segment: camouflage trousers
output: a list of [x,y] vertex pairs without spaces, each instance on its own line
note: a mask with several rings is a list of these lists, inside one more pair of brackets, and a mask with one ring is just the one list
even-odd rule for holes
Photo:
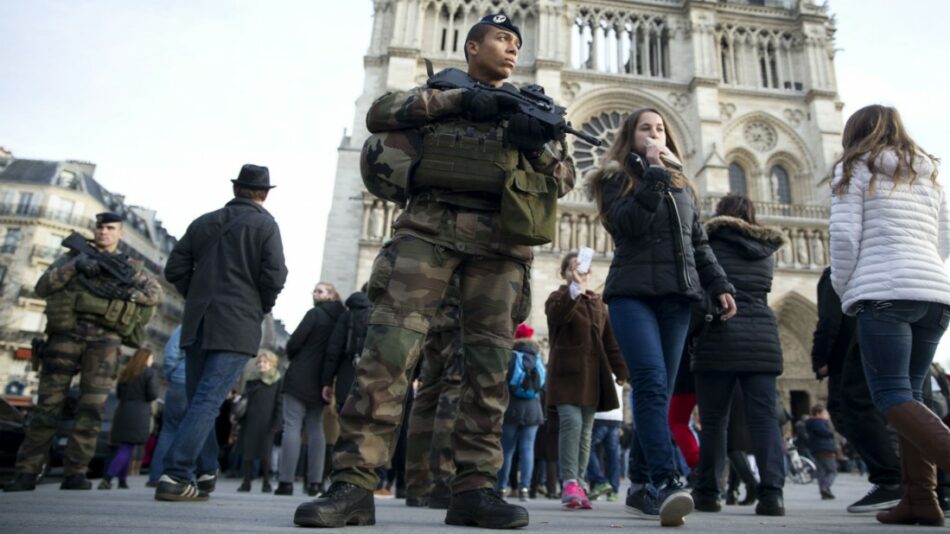
[[101,426],[103,407],[117,375],[121,337],[100,327],[80,322],[73,334],[65,335],[55,334],[50,336],[42,356],[42,369],[38,389],[38,400],[24,439],[18,451],[16,469],[20,473],[38,474],[47,460],[73,377],[80,372],[80,394],[74,422],[64,453],[64,471],[65,475],[84,474],[95,452]]
[[455,467],[451,436],[459,409],[459,400],[464,362],[458,303],[446,298],[432,322],[432,326],[423,345],[419,388],[416,392],[408,422],[406,480],[406,492],[408,497],[422,497],[430,493],[433,483],[448,487],[455,472]]
[[374,469],[387,463],[393,452],[397,431],[403,416],[403,402],[408,384],[407,372],[417,363],[430,323],[445,295],[451,276],[458,270],[459,281],[464,366],[459,398],[459,415],[455,422],[452,443],[457,471],[452,483],[453,492],[494,487],[497,473],[502,464],[500,437],[508,395],[506,384],[507,365],[515,326],[527,316],[530,306],[527,264],[508,258],[469,255],[412,237],[398,235],[385,245],[375,260],[368,290],[374,306],[354,384],[341,412],[341,434],[334,451],[334,478],[372,491],[378,481]]

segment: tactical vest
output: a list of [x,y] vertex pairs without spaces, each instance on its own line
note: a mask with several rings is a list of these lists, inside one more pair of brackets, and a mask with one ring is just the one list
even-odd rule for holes
[[[116,299],[107,299],[94,295],[81,285],[77,277],[73,277],[63,289],[48,296],[46,309],[47,321],[46,330],[47,334],[65,334],[72,333],[80,319],[88,320],[116,332],[126,345],[138,348],[146,341],[145,327],[154,313],[154,306],[145,306],[128,301]],[[143,269],[140,263],[133,264],[136,274]]]
[[519,167],[519,151],[503,144],[503,129],[496,125],[458,120],[432,124],[422,128],[423,138],[422,156],[412,176],[411,190],[439,189],[459,193],[481,193],[500,197],[507,177]]

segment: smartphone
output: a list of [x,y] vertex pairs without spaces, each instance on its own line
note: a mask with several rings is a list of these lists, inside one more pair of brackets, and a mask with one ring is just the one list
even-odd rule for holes
[[593,257],[593,249],[588,247],[581,247],[578,253],[578,272],[583,273],[589,272],[591,265]]

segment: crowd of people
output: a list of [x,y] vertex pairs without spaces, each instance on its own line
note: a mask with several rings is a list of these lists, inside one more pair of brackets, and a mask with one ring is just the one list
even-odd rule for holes
[[[848,511],[875,511],[883,524],[943,525],[950,443],[947,376],[932,364],[937,344],[950,321],[950,212],[934,158],[912,142],[895,109],[873,105],[857,111],[845,125],[842,156],[831,171],[831,264],[817,286],[819,313],[812,353],[817,378],[828,378],[828,407],[816,403],[805,420],[793,424],[777,394],[784,361],[776,317],[767,304],[782,234],[757,222],[754,202],[741,194],[727,194],[703,222],[698,194],[663,112],[647,108],[631,111],[584,185],[616,247],[602,287],[594,287],[590,258],[578,250],[560,261],[561,286],[545,288],[546,344],[529,324],[531,246],[551,241],[552,206],[574,186],[575,176],[563,134],[501,96],[522,46],[520,31],[503,13],[482,18],[466,36],[464,51],[473,88],[458,88],[438,74],[423,88],[385,94],[368,110],[367,125],[380,150],[364,150],[364,181],[373,193],[404,206],[364,288],[343,300],[330,282],[317,283],[312,306],[289,340],[285,360],[259,347],[261,317],[271,310],[287,276],[278,226],[263,205],[272,186],[267,168],[246,164],[233,184],[234,201],[193,221],[168,260],[164,275],[186,298],[184,320],[166,346],[164,414],[151,459],[149,482],[160,501],[207,501],[222,467],[244,478],[238,491],[250,491],[257,476],[263,492],[292,496],[297,479],[311,500],[298,506],[293,521],[300,526],[334,527],[375,524],[374,495],[392,491],[409,505],[446,509],[446,524],[513,529],[528,525],[528,509],[515,503],[541,495],[559,500],[566,510],[593,510],[597,499],[619,500],[623,473],[629,478],[625,510],[665,526],[680,526],[694,510],[715,514],[724,504],[755,505],[756,515],[785,516],[784,489],[789,455],[783,427],[795,428],[799,452],[816,465],[820,499],[830,499],[844,441],[866,465],[873,488]],[[115,306],[154,306],[161,296],[141,270],[125,291],[95,285],[104,261],[73,254],[55,262],[36,288],[51,300],[50,323],[67,325],[50,337],[37,413],[20,453],[17,477],[6,491],[32,490],[65,385],[79,369],[98,380],[86,389],[70,447],[63,489],[88,489],[89,432],[98,429],[103,388],[117,368],[119,343],[134,345],[134,332],[106,313]],[[158,395],[158,377],[147,349],[138,350],[118,377],[118,404],[111,439],[116,449],[99,488],[125,487],[133,448],[147,441],[151,403]],[[112,254],[121,232],[121,217],[101,214],[95,245]],[[410,184],[393,169],[408,163],[409,131],[427,129]],[[71,299],[67,314],[56,299],[63,291]],[[83,296],[98,287],[98,301]]]

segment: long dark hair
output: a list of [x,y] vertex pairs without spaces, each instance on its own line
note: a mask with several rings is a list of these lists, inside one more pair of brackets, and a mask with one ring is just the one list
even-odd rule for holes
[[[622,194],[626,195],[635,190],[638,184],[637,170],[633,168],[627,156],[634,151],[634,138],[637,126],[642,116],[646,113],[654,113],[660,117],[663,122],[666,136],[666,146],[681,162],[683,159],[676,138],[669,126],[668,122],[661,112],[653,108],[641,108],[628,115],[623,121],[613,143],[600,161],[601,171],[612,163],[618,164],[623,169],[626,181]],[[598,171],[590,179],[590,193],[598,208],[598,219],[606,226],[603,207],[603,180],[608,173]],[[698,193],[693,183],[683,172],[672,171],[672,182],[675,187],[684,187],[690,189],[697,203],[699,198]]]
[[[907,132],[896,108],[879,105],[870,105],[856,111],[848,120],[845,126],[842,137],[843,154],[832,168],[836,168],[839,162],[842,166],[842,177],[833,187],[834,194],[843,194],[848,191],[853,170],[855,163],[866,156],[866,163],[871,174],[868,190],[873,193],[876,176],[877,157],[885,150],[890,149],[897,153],[898,163],[893,177],[895,184],[903,178],[909,178],[909,183],[913,183],[917,176],[914,164],[918,157],[925,156],[936,162],[937,158],[929,154],[913,141]],[[935,184],[937,177],[937,168],[934,164],[930,179]]]
[[126,384],[131,382],[143,372],[146,366],[148,358],[152,355],[152,350],[145,348],[141,348],[136,351],[124,368],[118,378],[118,383]]
[[750,224],[755,225],[757,224],[756,220],[754,203],[750,199],[743,195],[738,193],[731,193],[721,198],[717,204],[715,212],[716,215],[722,215],[734,217],[741,219]]

